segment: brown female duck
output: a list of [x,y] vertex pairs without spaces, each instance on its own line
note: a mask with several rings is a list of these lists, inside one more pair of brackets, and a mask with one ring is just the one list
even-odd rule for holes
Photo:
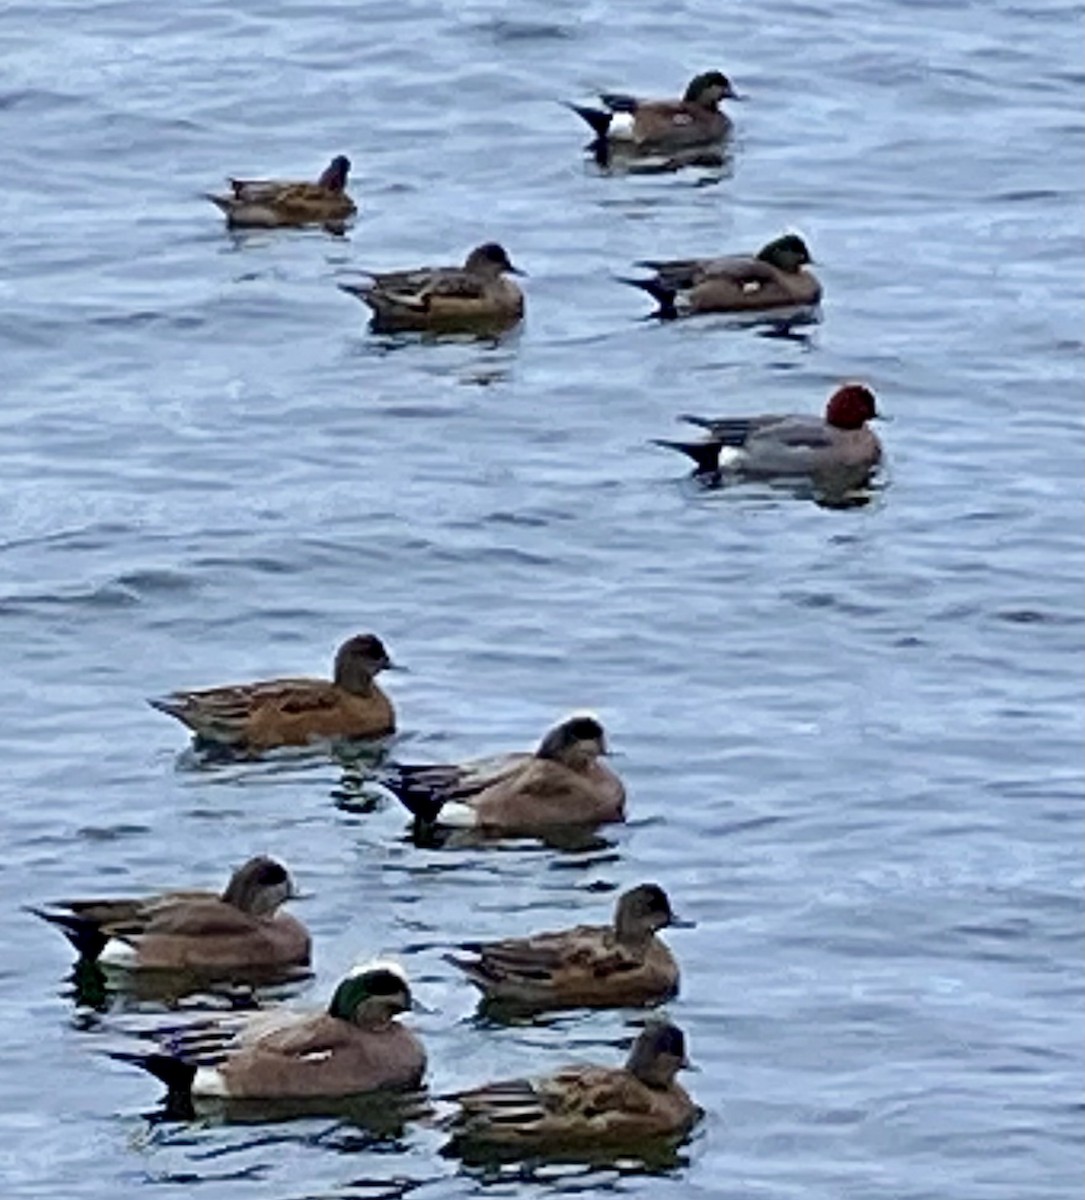
[[341,225],[356,213],[356,206],[345,190],[351,164],[347,157],[340,155],[334,158],[316,182],[229,179],[230,194],[207,193],[207,198],[223,211],[230,226],[264,228],[316,224]]
[[625,789],[619,778],[599,759],[607,753],[605,733],[600,723],[592,716],[574,716],[549,731],[533,754],[518,754],[459,765],[393,767],[385,783],[422,825],[480,829],[492,832],[529,835],[556,826],[593,825],[624,820]]
[[521,320],[524,310],[524,299],[520,288],[505,276],[524,274],[511,263],[505,248],[496,243],[486,243],[472,250],[462,266],[428,267],[402,271],[369,273],[371,282],[363,284],[339,284],[340,289],[359,298],[373,310],[373,328],[384,331],[446,331],[506,328]]
[[689,1066],[683,1032],[668,1022],[650,1022],[636,1040],[624,1068],[574,1064],[544,1078],[523,1078],[494,1083],[451,1096],[461,1107],[450,1123],[453,1135],[450,1150],[463,1154],[494,1152],[500,1155],[560,1153],[572,1150],[593,1151],[609,1148],[640,1148],[645,1141],[675,1139],[688,1134],[702,1112],[676,1080],[677,1072]]
[[381,640],[372,634],[354,636],[340,646],[335,657],[333,679],[287,678],[177,692],[161,698],[151,698],[147,703],[187,725],[201,740],[255,753],[280,746],[300,746],[321,739],[361,739],[382,737],[395,731],[395,714],[390,700],[375,682],[375,675],[394,666]]
[[674,318],[680,314],[703,312],[746,312],[793,306],[814,306],[821,300],[822,288],[816,277],[803,268],[813,261],[804,240],[796,234],[787,234],[767,244],[755,255],[725,257],[713,259],[644,260],[636,264],[651,269],[656,273],[650,278],[621,280],[649,293],[659,303],[659,317]]
[[600,95],[601,109],[568,104],[591,128],[598,143],[607,143],[645,153],[680,151],[721,141],[730,132],[731,120],[718,106],[723,99],[742,99],[735,92],[729,79],[719,71],[710,71],[694,76],[680,100],[643,100],[626,94],[606,93]]
[[310,958],[310,937],[303,924],[279,908],[295,894],[290,876],[282,865],[270,858],[256,857],[243,864],[232,876],[223,894],[181,890],[138,899],[108,899],[63,901],[32,912],[60,928],[85,961],[97,961],[136,970],[234,971],[249,968],[256,970],[308,965]]
[[661,928],[683,924],[676,919],[665,891],[656,884],[642,884],[623,893],[617,901],[613,926],[586,926],[487,943],[465,943],[463,948],[475,956],[469,959],[453,956],[448,957],[488,999],[532,1010],[575,1007],[599,1007],[649,1005],[661,1002],[677,992],[680,971],[670,950],[655,934]]

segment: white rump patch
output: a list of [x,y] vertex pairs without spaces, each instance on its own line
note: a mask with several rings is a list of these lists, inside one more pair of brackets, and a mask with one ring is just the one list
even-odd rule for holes
[[438,821],[439,825],[455,828],[468,828],[475,827],[478,822],[478,815],[475,809],[468,805],[458,801],[448,801],[440,810]]
[[220,1071],[216,1068],[198,1067],[192,1082],[192,1095],[215,1097],[227,1097],[229,1093],[225,1079]]
[[133,945],[113,937],[106,944],[99,956],[98,961],[104,965],[128,968],[135,966],[137,958],[137,951]]
[[610,123],[608,127],[608,137],[615,140],[633,140],[633,134],[634,114],[623,112],[616,112],[612,114]]

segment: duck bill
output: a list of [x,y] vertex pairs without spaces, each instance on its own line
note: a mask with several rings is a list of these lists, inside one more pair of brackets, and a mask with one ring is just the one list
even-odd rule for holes
[[697,923],[690,919],[681,918],[673,915],[669,923],[669,928],[680,929],[691,929],[697,927]]
[[504,268],[506,273],[521,277],[527,277],[529,273],[511,264]]
[[410,673],[410,669],[402,664],[395,662],[391,660],[387,660],[383,665],[382,670],[387,671],[393,671],[403,673]]

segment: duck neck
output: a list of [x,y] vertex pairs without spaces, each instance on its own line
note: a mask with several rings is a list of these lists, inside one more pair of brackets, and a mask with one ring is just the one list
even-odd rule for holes
[[619,911],[615,919],[615,937],[617,942],[624,947],[639,951],[645,949],[651,941],[655,932],[637,918],[630,916]]
[[364,666],[355,662],[348,662],[337,667],[334,681],[338,687],[355,695],[366,697],[372,695],[376,689],[372,673]]

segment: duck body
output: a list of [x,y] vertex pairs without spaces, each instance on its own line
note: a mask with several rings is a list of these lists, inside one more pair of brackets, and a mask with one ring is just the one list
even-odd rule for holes
[[738,99],[727,77],[716,70],[694,77],[681,100],[648,100],[621,93],[602,93],[599,97],[601,109],[568,104],[591,128],[597,143],[646,154],[675,152],[717,143],[727,136],[731,128],[730,118],[719,108],[720,101],[727,98]]
[[447,332],[503,329],[518,323],[524,315],[524,298],[521,289],[505,275],[522,273],[511,263],[505,250],[495,243],[486,243],[471,252],[462,266],[426,267],[402,271],[369,273],[370,282],[362,284],[339,284],[341,290],[357,297],[373,311],[373,329],[380,331],[428,331]]
[[316,224],[338,225],[346,222],[357,213],[356,206],[345,190],[351,162],[343,156],[336,156],[317,182],[275,180],[229,179],[230,192],[222,194],[208,193],[207,197],[225,214],[228,224],[233,227],[270,228]]
[[474,955],[469,959],[450,955],[450,959],[483,994],[487,1000],[532,1010],[584,1007],[640,1006],[659,1003],[678,992],[679,968],[669,948],[655,934],[657,929],[676,923],[665,891],[653,884],[633,888],[619,899],[613,926],[580,925],[571,929],[485,943],[466,943],[463,947]]
[[618,776],[598,758],[605,750],[604,733],[593,717],[573,718],[550,731],[534,754],[520,754],[463,765],[397,766],[386,784],[421,824],[485,830],[496,834],[529,834],[555,826],[593,825],[624,820],[625,788]]
[[682,1032],[669,1024],[652,1024],[638,1038],[625,1068],[571,1064],[546,1077],[513,1079],[462,1092],[452,1097],[461,1107],[451,1123],[454,1151],[524,1154],[631,1147],[638,1148],[647,1140],[680,1138],[690,1131],[702,1112],[673,1076],[685,1061],[659,1051],[650,1061],[644,1045]]
[[295,917],[278,909],[281,903],[295,893],[286,869],[272,859],[254,858],[235,873],[223,895],[198,891],[169,892],[141,899],[109,899],[64,901],[33,912],[60,928],[85,961],[98,961],[132,970],[190,971],[195,972],[252,971],[307,966],[311,958],[311,941],[308,932]]
[[[830,400],[824,419],[809,415],[766,415],[747,417],[704,418],[689,416],[681,418],[706,430],[708,436],[701,442],[656,441],[661,445],[677,450],[694,460],[698,472],[713,473],[724,469],[752,477],[795,476],[872,471],[882,457],[881,442],[865,422],[878,416],[873,394],[863,385],[847,385],[839,389]],[[731,451],[725,462],[723,452]]]
[[353,1008],[336,1004],[344,987],[358,986],[356,976],[342,982],[327,1012],[306,1015],[259,1012],[239,1026],[228,1021],[198,1024],[171,1037],[161,1053],[114,1055],[143,1068],[165,1083],[174,1097],[267,1100],[347,1097],[377,1090],[417,1088],[426,1070],[426,1052],[414,1034],[391,1018],[410,1002],[405,983],[400,982],[401,996],[393,992],[392,976],[402,981],[402,974],[383,968],[365,971],[361,985],[385,990],[362,1000]]
[[396,719],[391,701],[373,680],[376,674],[393,666],[380,640],[370,635],[360,635],[341,645],[337,654],[333,679],[287,678],[175,692],[167,696],[148,700],[153,707],[179,720],[204,742],[255,752],[286,746],[302,746],[318,740],[380,738],[395,731]]
[[767,245],[755,255],[739,255],[712,259],[644,260],[637,264],[655,271],[651,278],[622,280],[649,293],[659,303],[659,316],[670,318],[689,313],[759,311],[787,307],[810,307],[819,303],[822,295],[821,283],[804,266],[812,261],[804,241],[795,235],[786,235]]

